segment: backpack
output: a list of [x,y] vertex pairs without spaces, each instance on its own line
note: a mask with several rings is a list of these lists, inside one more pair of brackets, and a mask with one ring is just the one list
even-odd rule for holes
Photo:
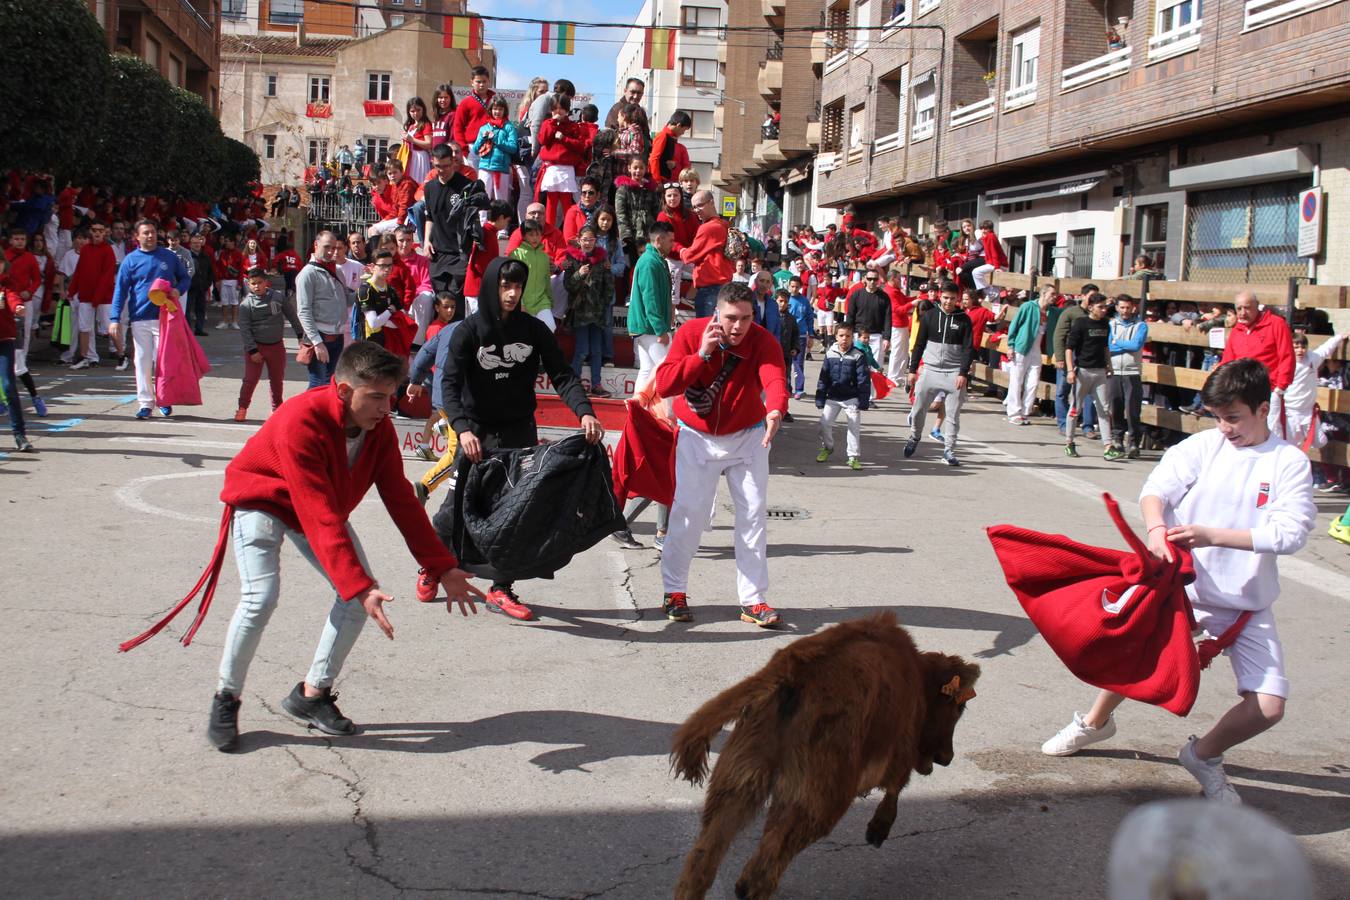
[[727,237],[723,252],[726,258],[733,260],[739,259],[745,256],[750,248],[746,235],[738,229],[728,228]]

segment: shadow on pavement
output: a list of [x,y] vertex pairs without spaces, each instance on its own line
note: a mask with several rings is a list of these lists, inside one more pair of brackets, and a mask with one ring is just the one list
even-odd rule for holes
[[[994,645],[973,655],[980,659],[1006,654],[1030,641],[1037,631],[1026,617],[942,606],[909,606],[905,605],[825,608],[778,607],[784,624],[772,629],[761,629],[748,625],[728,631],[702,629],[699,625],[738,623],[739,605],[700,605],[696,600],[691,606],[697,621],[691,624],[669,622],[661,631],[634,630],[628,627],[638,621],[662,621],[659,607],[641,610],[636,621],[632,612],[617,608],[573,609],[537,605],[533,608],[539,620],[530,629],[557,631],[588,638],[643,643],[716,643],[804,636],[838,623],[885,611],[894,612],[902,625],[923,628],[995,632]],[[920,649],[942,649],[924,646]],[[618,620],[608,625],[605,620]]]
[[[669,896],[697,827],[696,809],[593,808],[572,810],[550,808],[549,797],[534,798],[536,813],[385,818],[377,810],[392,798],[358,780],[339,805],[293,806],[280,794],[268,805],[267,822],[195,820],[181,825],[143,824],[37,833],[9,833],[0,838],[0,859],[10,896],[115,897],[392,897],[420,891],[454,897],[648,898]],[[1162,791],[1086,791],[1060,788],[1049,802],[1037,791],[968,791],[955,798],[902,796],[893,836],[878,850],[864,844],[864,829],[876,799],[856,802],[831,835],[802,852],[787,871],[777,897],[936,900],[1018,897],[1102,897],[1111,836],[1125,815],[1141,803],[1176,796]],[[725,897],[757,840],[761,826],[755,822],[732,847],[710,896]],[[1350,882],[1350,869],[1320,855],[1311,860],[1323,896],[1332,896]],[[1289,825],[1289,813],[1314,812],[1310,801],[1292,810],[1268,806],[1264,795],[1253,804]],[[298,778],[331,776],[295,769]],[[615,796],[616,806],[637,798]]]

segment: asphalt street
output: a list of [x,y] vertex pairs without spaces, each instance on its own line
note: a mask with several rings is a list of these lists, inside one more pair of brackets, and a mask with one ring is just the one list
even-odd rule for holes
[[[798,857],[781,884],[781,898],[1103,897],[1109,840],[1123,816],[1145,802],[1199,792],[1175,758],[1187,735],[1205,730],[1235,699],[1226,660],[1209,671],[1188,721],[1139,704],[1121,708],[1117,738],[1069,760],[1042,757],[1038,746],[1094,696],[1049,653],[1003,582],[983,529],[1001,521],[1122,547],[1099,496],[1109,490],[1131,509],[1151,463],[1064,459],[1053,426],[1009,427],[992,401],[974,398],[963,417],[962,468],[947,469],[930,439],[912,461],[901,458],[904,405],[892,398],[864,417],[862,473],[845,468],[841,446],[831,464],[817,465],[814,405],[802,400],[773,448],[770,505],[801,513],[770,520],[771,602],[783,611],[785,628],[766,632],[736,621],[731,519],[724,490],[689,586],[696,624],[664,621],[657,553],[602,542],[553,579],[517,585],[541,620],[523,625],[486,613],[467,619],[413,599],[416,567],[373,492],[352,518],[383,586],[393,590],[394,642],[367,628],[338,684],[341,707],[363,730],[343,740],[308,731],[280,710],[280,701],[307,670],[330,594],[319,575],[287,548],[283,600],[265,635],[243,697],[241,753],[226,756],[208,747],[204,733],[223,636],[238,593],[232,553],[227,559],[215,605],[191,648],[176,645],[188,617],[137,651],[118,655],[117,644],[153,622],[196,581],[216,539],[222,469],[259,423],[232,422],[240,368],[237,332],[213,331],[203,342],[216,366],[204,383],[205,406],[139,423],[130,372],[35,370],[52,412],[29,432],[40,453],[0,457],[6,568],[3,714],[5,759],[0,846],[3,892],[10,897],[446,897],[645,898],[668,896],[697,828],[702,791],[670,777],[667,754],[673,729],[704,700],[755,670],[788,641],[876,610],[894,610],[922,648],[963,654],[984,666],[978,694],[957,730],[955,763],[909,785],[891,839],[878,851],[863,840],[877,796],[858,801],[833,833]],[[1282,566],[1284,592],[1276,607],[1293,689],[1287,716],[1277,728],[1229,754],[1228,771],[1244,800],[1292,832],[1314,866],[1322,897],[1350,897],[1350,736],[1343,691],[1350,678],[1350,552],[1324,534],[1345,496],[1319,496],[1319,522],[1307,549]],[[725,899],[759,835],[756,824],[735,843],[711,896]],[[288,394],[303,389],[303,371],[291,362]],[[645,544],[654,530],[649,516],[635,528]]]

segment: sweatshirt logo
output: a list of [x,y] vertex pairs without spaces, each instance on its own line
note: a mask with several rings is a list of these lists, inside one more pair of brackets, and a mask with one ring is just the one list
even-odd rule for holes
[[1256,508],[1262,508],[1266,506],[1269,500],[1270,490],[1270,483],[1260,483],[1256,504]]
[[[532,346],[525,343],[517,342],[504,345],[502,352],[498,354],[496,345],[481,346],[476,354],[477,362],[483,370],[509,369],[528,358],[532,350]],[[500,375],[505,376],[505,372]]]

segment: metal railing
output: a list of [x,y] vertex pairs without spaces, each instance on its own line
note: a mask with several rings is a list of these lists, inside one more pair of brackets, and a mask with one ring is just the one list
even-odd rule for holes
[[949,124],[951,128],[960,128],[992,117],[994,112],[995,98],[991,96],[983,100],[970,104],[959,106],[952,110],[949,116]]
[[1037,83],[1033,81],[1027,84],[1008,90],[1005,94],[1004,109],[1009,110],[1032,104],[1037,98]]
[[211,24],[189,0],[178,0],[180,6],[183,10],[191,15],[197,22],[199,26],[209,32],[214,30]]
[[1310,11],[1334,4],[1340,0],[1246,0],[1244,8],[1244,30],[1254,29],[1300,15]]
[[781,61],[783,58],[783,42],[777,39],[769,48],[766,55],[766,59],[772,61]]
[[1151,62],[1188,52],[1197,48],[1200,44],[1203,19],[1196,19],[1187,24],[1151,37],[1148,43],[1148,57]]

